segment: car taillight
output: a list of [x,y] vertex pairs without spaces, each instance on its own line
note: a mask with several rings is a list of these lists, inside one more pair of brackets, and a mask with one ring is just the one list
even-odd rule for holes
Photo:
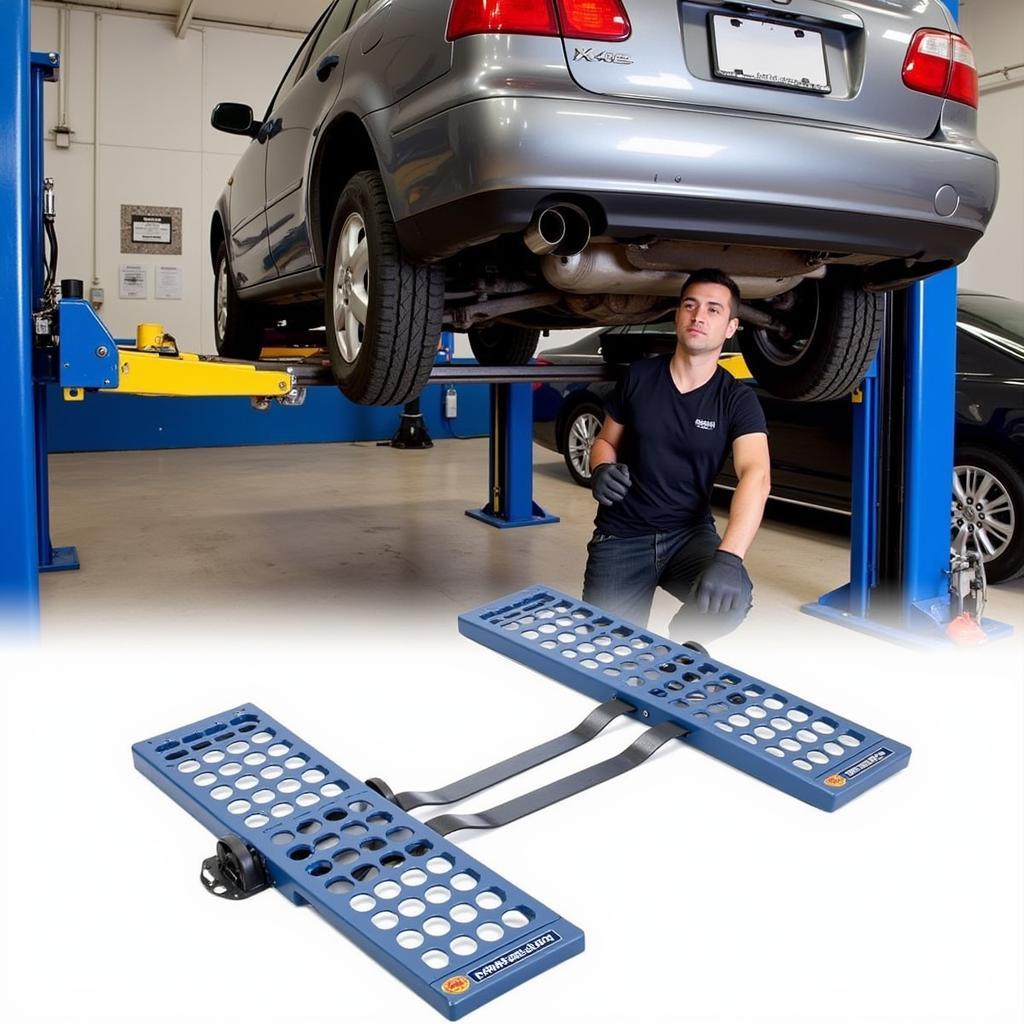
[[631,35],[631,26],[621,0],[453,0],[445,38],[452,40],[473,34],[497,33],[559,36],[605,41],[623,41]]
[[623,41],[631,35],[631,25],[620,0],[557,0],[558,10],[563,35],[567,37],[607,41]]
[[905,85],[914,90],[953,100],[976,108],[978,104],[978,78],[972,49],[963,37],[939,30],[923,29],[915,33],[905,58],[902,75]]
[[560,32],[553,0],[453,0],[446,36],[449,41],[469,35],[483,33],[501,33],[558,36]]

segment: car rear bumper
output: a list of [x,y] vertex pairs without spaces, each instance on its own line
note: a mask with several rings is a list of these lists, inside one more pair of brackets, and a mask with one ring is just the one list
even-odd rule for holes
[[[557,197],[590,197],[595,207],[595,231],[622,238],[655,236],[742,242],[776,247],[884,255],[917,262],[960,263],[981,235],[994,207],[999,172],[994,159],[969,148],[896,138],[820,125],[612,101],[493,97],[450,108],[390,137],[385,120],[371,126],[377,139],[388,139],[379,149],[402,242],[417,258],[437,259],[501,234],[524,230],[538,207]],[[936,212],[936,193],[951,184],[959,195],[955,211],[945,217]]]

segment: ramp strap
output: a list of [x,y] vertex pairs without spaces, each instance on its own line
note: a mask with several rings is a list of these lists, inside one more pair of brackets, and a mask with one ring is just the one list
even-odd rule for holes
[[433,806],[453,803],[496,785],[578,747],[593,739],[609,724],[618,717],[636,711],[632,705],[617,699],[612,699],[601,704],[571,731],[511,757],[434,791],[406,791],[389,798],[405,811],[422,806]]
[[442,836],[464,829],[487,829],[499,827],[554,804],[627,772],[645,761],[669,740],[685,736],[688,730],[673,722],[664,722],[645,732],[626,749],[613,757],[480,813],[463,815],[447,814],[430,819],[424,823]]

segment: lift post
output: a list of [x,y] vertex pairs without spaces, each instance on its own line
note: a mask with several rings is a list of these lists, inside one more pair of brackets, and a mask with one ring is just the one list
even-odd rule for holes
[[[956,270],[948,270],[889,297],[879,354],[853,406],[851,582],[802,607],[807,614],[897,642],[924,646],[947,638],[947,628],[956,616],[950,599],[951,571],[949,514],[954,448],[956,352]],[[989,640],[1010,634],[1010,626],[985,618],[979,625]]]
[[5,26],[0,38],[0,221],[5,227],[0,236],[0,373],[8,384],[5,399],[0,404],[0,476],[2,487],[3,528],[0,532],[0,615],[6,628],[33,633],[38,629],[39,597],[37,569],[36,486],[31,321],[31,263],[33,251],[31,209],[32,178],[31,85],[29,66],[29,0],[0,0],[0,22]]
[[528,383],[492,383],[491,388],[491,404],[489,456],[489,500],[483,508],[466,510],[466,515],[497,528],[508,528],[556,523],[560,517],[547,514],[533,499],[533,412],[532,385]]

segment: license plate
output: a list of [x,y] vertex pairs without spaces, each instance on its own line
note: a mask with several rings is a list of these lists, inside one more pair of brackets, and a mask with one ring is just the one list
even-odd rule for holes
[[788,24],[719,15],[711,15],[714,68],[715,76],[734,80],[819,93],[829,93],[831,89],[829,81],[821,32]]

